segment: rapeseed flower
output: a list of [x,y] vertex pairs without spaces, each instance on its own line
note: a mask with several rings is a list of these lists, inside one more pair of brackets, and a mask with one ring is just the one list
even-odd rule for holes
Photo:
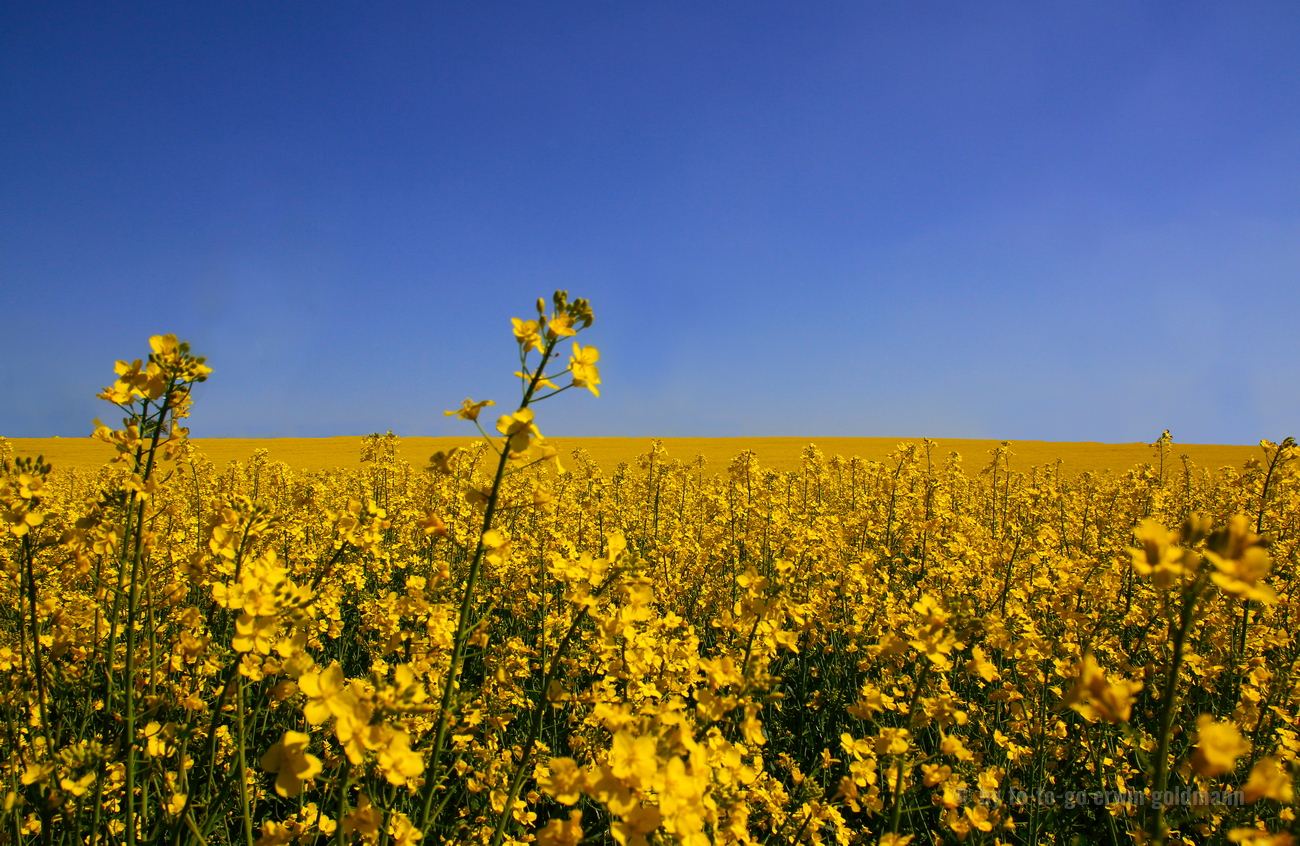
[[301,793],[304,783],[316,777],[322,770],[322,763],[320,759],[306,751],[310,741],[310,736],[301,732],[287,731],[280,740],[263,755],[260,761],[261,768],[269,772],[276,773],[275,790],[282,797],[296,797]]

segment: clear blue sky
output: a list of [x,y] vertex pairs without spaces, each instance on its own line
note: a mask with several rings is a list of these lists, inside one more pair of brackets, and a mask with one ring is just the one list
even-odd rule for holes
[[111,380],[113,360],[144,356],[148,334],[173,332],[192,343],[216,371],[196,395],[194,435],[464,434],[466,423],[442,418],[467,395],[508,405],[516,393],[510,320],[558,287],[591,300],[597,322],[583,337],[601,350],[602,398],[571,392],[538,407],[541,431],[553,435],[990,437],[1017,440],[1152,441],[1167,427],[1177,442],[1251,443],[1300,431],[1300,5],[1279,3],[767,3],[3,3],[0,16],[0,435],[88,435],[92,416],[116,417],[93,393]]

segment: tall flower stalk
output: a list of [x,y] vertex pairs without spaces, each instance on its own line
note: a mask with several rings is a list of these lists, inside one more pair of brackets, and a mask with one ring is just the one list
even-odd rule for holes
[[[547,316],[545,302],[538,298],[536,320],[512,319],[514,335],[518,348],[520,368],[514,375],[521,380],[522,394],[517,411],[500,417],[495,425],[502,441],[498,446],[478,421],[482,409],[495,402],[465,400],[460,409],[445,412],[473,422],[498,455],[492,483],[485,489],[471,488],[467,498],[483,508],[481,528],[462,589],[450,661],[441,693],[419,828],[426,830],[437,823],[433,813],[435,793],[443,786],[448,772],[445,761],[449,731],[457,712],[456,697],[469,643],[473,635],[477,593],[485,557],[505,544],[505,538],[495,529],[503,480],[513,470],[547,459],[558,459],[554,448],[546,445],[534,421],[532,405],[575,387],[584,387],[599,397],[598,353],[594,347],[581,348],[576,342],[566,370],[548,374],[547,368],[557,356],[557,345],[591,325],[594,318],[586,299],[568,300],[567,291],[557,291],[552,298],[553,311]],[[446,456],[434,456],[433,466],[446,466]],[[552,380],[568,375],[570,383],[562,387]],[[541,444],[540,455],[532,460],[529,449]],[[532,364],[532,353],[539,358]],[[508,804],[502,814],[510,813]]]

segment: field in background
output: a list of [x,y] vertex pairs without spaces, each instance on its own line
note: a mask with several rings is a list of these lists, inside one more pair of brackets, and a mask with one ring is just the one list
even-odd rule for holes
[[[920,443],[922,438],[771,437],[734,438],[662,438],[669,457],[686,463],[703,454],[707,470],[724,473],[730,460],[746,448],[755,452],[761,466],[785,472],[799,468],[801,449],[812,442],[828,457],[838,455],[880,461],[903,442]],[[200,451],[220,466],[232,460],[245,461],[258,449],[268,449],[270,460],[281,461],[301,471],[360,466],[360,435],[330,438],[194,439]],[[1120,472],[1154,460],[1154,448],[1144,443],[1116,444],[1081,442],[1014,441],[1010,468],[1022,470],[1061,461],[1064,475],[1110,470]],[[16,456],[43,455],[56,466],[92,468],[104,464],[113,454],[112,447],[89,438],[11,438]],[[619,462],[631,462],[650,449],[652,438],[552,438],[566,458],[574,448],[584,448],[604,471],[612,472]],[[1197,466],[1214,470],[1227,464],[1239,469],[1247,459],[1261,455],[1259,446],[1173,444],[1171,454],[1175,462],[1184,454]],[[936,439],[936,459],[957,450],[968,472],[975,472],[988,462],[988,451],[999,444],[994,440]],[[421,466],[433,452],[469,443],[470,437],[403,437],[400,458]]]

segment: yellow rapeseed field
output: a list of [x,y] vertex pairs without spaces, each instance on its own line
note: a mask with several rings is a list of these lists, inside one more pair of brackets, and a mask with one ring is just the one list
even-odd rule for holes
[[361,440],[202,442],[188,440],[191,388],[213,371],[173,336],[153,336],[147,359],[117,362],[115,381],[99,395],[120,410],[87,441],[0,442],[4,589],[0,597],[0,842],[42,844],[598,844],[1238,843],[1292,845],[1300,715],[1299,464],[1292,439],[1248,448],[1182,447],[1165,434],[1148,447],[847,439],[736,441],[546,440],[543,400],[570,391],[600,395],[599,353],[574,339],[593,324],[590,305],[559,292],[531,318],[512,320],[521,394],[514,401],[466,401],[453,411],[473,436],[437,443],[376,433]]
[[[657,438],[669,457],[689,461],[703,455],[707,468],[719,471],[741,452],[750,451],[764,468],[783,472],[801,469],[803,449],[811,444],[826,454],[882,462],[909,438],[747,437],[743,438]],[[197,450],[220,467],[231,461],[247,462],[257,450],[265,450],[267,460],[284,463],[296,470],[327,470],[361,466],[360,436],[319,438],[252,438],[192,439]],[[1152,460],[1152,447],[1145,443],[1121,444],[1018,441],[1013,444],[1012,470],[1051,465],[1064,476],[1076,476],[1083,472],[1123,472]],[[10,443],[16,456],[43,456],[57,468],[97,469],[115,456],[112,446],[91,438],[11,438]],[[614,473],[620,463],[632,464],[652,447],[653,438],[601,437],[553,437],[547,439],[566,455],[581,448],[606,474]],[[1172,456],[1206,468],[1241,467],[1248,459],[1261,457],[1259,446],[1176,444]],[[420,456],[470,445],[473,437],[402,437],[401,455]],[[964,456],[986,456],[1000,441],[971,439],[934,439],[934,451],[941,456],[955,451]]]

